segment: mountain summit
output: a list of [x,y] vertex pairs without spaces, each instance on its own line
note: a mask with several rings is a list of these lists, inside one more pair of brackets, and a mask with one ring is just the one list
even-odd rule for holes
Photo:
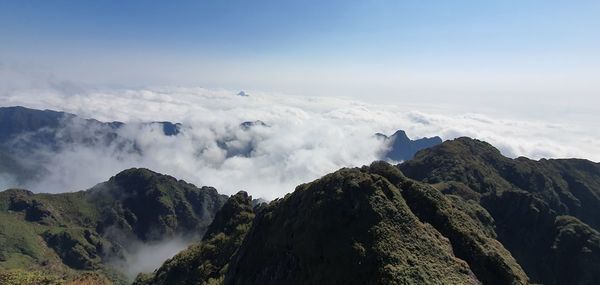
[[[194,280],[199,284],[508,284],[598,284],[600,263],[600,234],[596,231],[600,169],[598,164],[583,160],[547,160],[535,161],[523,158],[512,159],[502,156],[499,151],[487,143],[467,138],[459,138],[418,152],[414,159],[395,166],[380,161],[361,168],[342,169],[310,183],[298,186],[294,192],[255,210],[253,222],[238,222],[236,235],[222,233],[220,240],[226,241],[243,236],[243,242],[226,242],[206,241],[191,248],[166,263],[151,276],[140,276],[136,284],[188,284],[184,282],[167,282],[158,276],[175,276],[178,268],[187,268],[185,276],[208,276]],[[225,259],[215,263],[215,252],[226,252]],[[218,273],[209,276],[206,272]]]
[[512,159],[502,156],[498,150],[486,142],[464,137],[418,152],[414,159],[398,166],[406,176],[433,185],[443,193],[463,197],[471,203],[477,203],[487,210],[495,221],[497,238],[513,255],[535,283],[548,284],[600,284],[600,203],[600,164],[580,159],[556,159],[535,161],[525,158]]
[[219,195],[215,189],[210,187],[197,188],[193,185],[166,175],[159,174],[146,169],[128,169],[87,191],[57,194],[35,194],[26,190],[14,189],[0,192],[0,269],[28,268],[34,270],[48,270],[69,276],[79,271],[99,271],[109,276],[117,276],[115,281],[119,280],[120,269],[108,266],[116,260],[125,258],[136,244],[151,243],[178,237],[186,237],[191,240],[200,238],[226,200],[226,196]]
[[429,138],[423,138],[415,140],[411,140],[403,130],[399,130],[391,136],[387,136],[378,132],[376,136],[384,141],[388,145],[388,149],[384,156],[384,158],[390,159],[394,161],[404,161],[412,159],[416,153],[420,150],[428,148],[442,143],[442,139],[437,136]]
[[[293,193],[255,210],[256,216],[253,220],[234,218],[229,220],[234,231],[221,231],[186,250],[167,262],[151,276],[140,276],[135,284],[191,284],[186,276],[195,278],[193,284],[454,284],[528,284],[528,277],[509,252],[495,238],[493,220],[485,210],[477,205],[468,203],[460,197],[447,197],[431,186],[408,179],[394,166],[382,162],[366,167],[340,170],[308,184],[300,185]],[[211,228],[217,228],[222,222],[216,218]],[[250,217],[253,211],[247,210],[243,217]],[[221,211],[227,210],[228,201]],[[219,274],[207,275],[207,271]]]

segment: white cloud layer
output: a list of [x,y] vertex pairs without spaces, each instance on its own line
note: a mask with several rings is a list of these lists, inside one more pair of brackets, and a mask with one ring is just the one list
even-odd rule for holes
[[194,241],[178,238],[173,238],[164,241],[151,243],[145,243],[138,241],[131,241],[129,245],[128,243],[127,250],[122,258],[109,258],[108,264],[113,267],[123,272],[130,282],[133,282],[138,274],[143,272],[148,273],[152,272],[157,269],[167,260],[188,247]]
[[[68,92],[57,88],[46,88],[37,90],[25,89],[6,92],[0,96],[3,106],[21,105],[32,108],[61,110],[104,121],[122,121],[129,124],[118,131],[121,137],[136,142],[142,154],[124,151],[114,144],[104,147],[89,147],[82,144],[73,144],[58,153],[45,152],[49,174],[41,182],[26,186],[34,191],[56,192],[86,189],[129,167],[145,167],[200,185],[215,186],[221,193],[232,194],[239,190],[246,190],[256,198],[274,199],[290,192],[300,183],[308,182],[341,167],[365,165],[379,158],[383,147],[372,135],[377,132],[390,133],[402,128],[413,138],[438,135],[445,139],[467,136],[489,141],[509,157],[551,158],[578,157],[600,161],[600,133],[589,126],[531,121],[499,119],[475,113],[452,115],[418,111],[412,106],[388,106],[368,104],[352,100],[321,97],[299,97],[251,92],[248,97],[235,96],[239,90],[210,90],[198,88],[154,88],[135,90],[100,90]],[[167,137],[155,126],[142,126],[138,122],[169,121],[183,123],[183,128],[178,136]],[[244,149],[251,144],[253,151],[249,157],[230,156],[218,145],[224,143],[231,149]],[[240,122],[262,120],[268,127],[257,126],[246,130],[239,128]],[[0,185],[10,184],[10,180],[0,177]]]

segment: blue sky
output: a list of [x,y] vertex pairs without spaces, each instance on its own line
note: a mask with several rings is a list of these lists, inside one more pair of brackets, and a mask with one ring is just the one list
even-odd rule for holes
[[381,103],[413,103],[454,105],[473,110],[491,105],[500,106],[509,112],[531,112],[527,104],[544,102],[534,111],[544,116],[565,108],[571,113],[598,113],[600,93],[600,1],[375,1],[59,1],[16,1],[2,0],[0,6],[0,67],[17,69],[19,74],[47,75],[55,79],[101,86],[179,85],[268,91],[299,95],[342,96]]

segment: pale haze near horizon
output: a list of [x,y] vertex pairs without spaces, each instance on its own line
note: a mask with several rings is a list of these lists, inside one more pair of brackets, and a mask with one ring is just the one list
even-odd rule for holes
[[293,3],[285,1],[235,1],[212,3],[208,1],[184,1],[172,4],[148,1],[113,1],[91,2],[55,1],[3,1],[0,5],[0,37],[4,40],[0,50],[0,91],[4,94],[24,89],[62,88],[65,93],[100,87],[137,88],[151,86],[178,86],[235,89],[309,96],[345,97],[372,103],[420,106],[453,113],[472,112],[504,117],[543,120],[595,126],[600,112],[600,17],[600,4],[596,1],[430,1],[301,1]]

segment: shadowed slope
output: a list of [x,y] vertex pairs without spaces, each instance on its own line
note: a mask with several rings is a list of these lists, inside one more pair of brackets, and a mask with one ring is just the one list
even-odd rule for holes
[[[226,277],[225,284],[440,284],[478,284],[479,282],[465,261],[455,257],[450,243],[440,232],[414,215],[401,192],[405,191],[394,186],[393,182],[367,168],[359,169],[343,169],[311,183],[299,186],[294,193],[272,203],[258,215]],[[525,284],[526,276],[517,268],[512,280],[514,284]]]
[[[534,282],[541,282],[545,284],[597,284],[600,280],[600,271],[589,268],[600,268],[600,247],[597,229],[600,225],[600,164],[578,159],[545,160],[535,161],[525,158],[510,159],[501,155],[499,151],[487,143],[467,138],[460,138],[418,153],[414,160],[398,165],[403,173],[412,178],[433,184],[444,193],[456,194],[479,203],[490,213],[496,222],[496,232],[499,240],[512,253]],[[561,241],[566,237],[570,237],[568,243]]]
[[148,284],[212,284],[222,282],[232,255],[237,251],[251,224],[254,217],[254,213],[252,205],[252,198],[244,192],[240,192],[235,195],[231,196],[217,214],[201,242],[191,246],[167,261],[152,274],[141,274],[133,284],[139,285]]
[[178,236],[201,236],[225,201],[226,197],[218,194],[214,188],[206,187],[198,188],[193,185],[169,176],[159,174],[146,169],[129,169],[87,191],[57,194],[37,194],[24,190],[7,190],[0,193],[0,269],[21,268],[36,268],[69,274],[73,274],[75,270],[102,270],[108,272],[113,270],[106,267],[106,262],[113,258],[120,258],[126,253],[130,243],[136,242],[157,241]]
[[413,181],[403,176],[398,169],[386,163],[375,163],[371,166],[358,169],[343,169],[313,182],[298,187],[295,192],[260,209],[252,221],[251,201],[244,192],[232,196],[218,214],[202,242],[192,246],[168,261],[152,275],[139,275],[135,285],[148,284],[480,284],[527,284],[528,278],[510,254],[495,238],[493,220],[484,209],[457,196],[446,196],[430,186]]

